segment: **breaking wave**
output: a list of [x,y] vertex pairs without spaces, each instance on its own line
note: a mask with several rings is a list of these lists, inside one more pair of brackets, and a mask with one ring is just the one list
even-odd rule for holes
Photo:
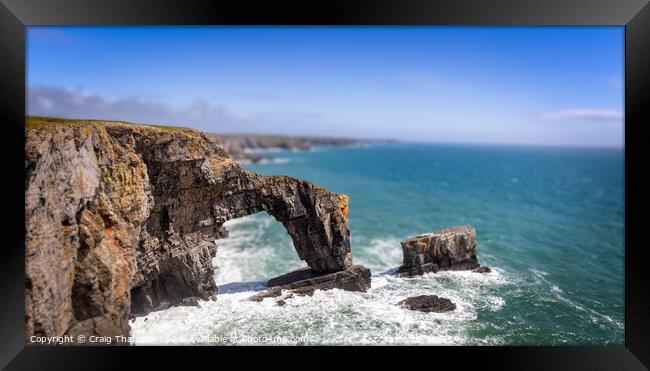
[[[436,344],[441,345],[464,344],[501,344],[504,340],[498,336],[474,337],[466,331],[467,324],[477,321],[477,309],[486,307],[493,311],[499,311],[505,299],[484,290],[508,283],[504,272],[497,269],[487,275],[468,272],[444,272],[413,278],[399,278],[382,273],[373,275],[371,289],[364,293],[343,291],[336,289],[325,291],[317,290],[312,297],[295,296],[285,300],[286,304],[278,306],[274,297],[258,302],[248,301],[249,297],[265,286],[264,281],[272,276],[267,268],[277,257],[279,252],[288,248],[285,244],[288,240],[266,238],[278,223],[264,213],[227,222],[225,226],[230,232],[229,237],[218,241],[218,251],[214,261],[217,267],[215,277],[219,290],[218,300],[214,301],[200,301],[200,307],[175,307],[153,312],[132,322],[132,337],[137,345],[169,343],[178,344],[251,344],[259,342],[267,344]],[[397,237],[362,240],[355,251],[359,256],[357,263],[383,269],[401,263],[401,249]],[[457,306],[455,311],[447,313],[425,313],[403,309],[395,304],[407,297],[432,293],[451,299]],[[296,258],[291,265],[295,268],[305,265]],[[283,267],[280,274],[289,270]]]

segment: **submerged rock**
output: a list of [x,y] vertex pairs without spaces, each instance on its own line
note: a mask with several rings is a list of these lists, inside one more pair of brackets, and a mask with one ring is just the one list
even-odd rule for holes
[[282,294],[282,288],[278,287],[262,291],[261,292],[250,297],[249,298],[250,301],[260,302],[264,299],[267,298],[280,297]]
[[200,307],[200,305],[198,299],[195,297],[189,297],[182,299],[180,303],[177,305],[182,306],[191,306]]
[[482,266],[477,268],[476,268],[472,270],[472,272],[479,273],[490,273],[492,269],[486,266]]
[[306,181],[286,176],[264,176],[246,170],[230,158],[213,137],[192,129],[150,126],[113,122],[68,120],[32,117],[27,120],[25,150],[25,207],[26,337],[88,334],[101,335],[129,335],[128,317],[132,313],[146,313],[163,302],[178,304],[188,297],[205,300],[214,298],[217,291],[212,260],[216,253],[215,240],[227,236],[223,223],[228,220],[265,211],[284,225],[300,258],[315,272],[324,273],[343,271],[352,266],[348,224],[348,198]]
[[475,229],[470,226],[457,226],[410,238],[402,242],[403,256],[403,264],[397,271],[397,276],[410,276],[442,270],[470,270],[480,267],[476,254],[477,246]]
[[327,274],[317,274],[313,272],[307,272],[308,269],[301,269],[272,279],[268,282],[278,283],[282,282],[283,284],[272,287],[249,298],[249,300],[256,301],[262,301],[264,298],[281,296],[283,290],[287,290],[296,295],[301,295],[312,296],[315,290],[327,290],[335,288],[350,291],[356,291],[365,292],[370,288],[371,282],[371,273],[369,269],[363,266],[355,265],[346,270]]
[[456,309],[456,305],[448,299],[439,297],[435,295],[419,295],[421,296],[410,297],[398,303],[398,305],[406,309],[427,312],[435,312],[440,313],[452,311]]

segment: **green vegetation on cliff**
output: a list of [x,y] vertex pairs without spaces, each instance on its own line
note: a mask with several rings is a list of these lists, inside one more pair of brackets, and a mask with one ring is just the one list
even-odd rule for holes
[[196,132],[201,132],[198,130],[185,127],[164,125],[142,124],[138,124],[129,122],[112,120],[80,119],[74,119],[57,117],[37,116],[26,115],[26,122],[25,126],[26,130],[46,128],[56,125],[81,126],[91,124],[104,124],[109,123],[113,124],[136,125],[146,128],[155,128],[160,130],[169,131]]

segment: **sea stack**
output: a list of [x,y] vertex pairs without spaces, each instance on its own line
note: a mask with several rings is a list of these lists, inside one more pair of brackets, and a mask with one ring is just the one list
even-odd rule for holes
[[480,267],[477,257],[477,242],[475,229],[468,225],[446,228],[435,232],[419,235],[405,240],[401,243],[403,251],[403,263],[396,274],[401,277],[406,277],[444,270],[472,270]]

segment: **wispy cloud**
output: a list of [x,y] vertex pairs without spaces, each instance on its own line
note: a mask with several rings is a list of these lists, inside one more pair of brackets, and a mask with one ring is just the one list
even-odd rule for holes
[[434,75],[428,73],[412,72],[400,74],[400,78],[405,81],[420,85],[422,87],[430,90],[447,91],[470,91],[475,89],[474,85],[467,83],[462,83],[445,81]]
[[225,107],[210,104],[203,101],[195,101],[186,107],[179,109],[172,108],[160,102],[146,101],[136,97],[130,97],[118,99],[111,99],[79,89],[68,89],[45,86],[34,86],[28,90],[28,113],[35,115],[50,115],[76,118],[120,120],[144,123],[165,123],[183,125],[192,125],[218,122],[221,125],[233,126],[242,123],[246,119],[228,111]]
[[193,127],[210,132],[281,132],[291,133],[306,122],[314,122],[324,117],[317,113],[294,111],[249,112],[232,110],[224,106],[197,99],[186,106],[178,108],[155,100],[147,100],[137,97],[131,97],[112,99],[77,88],[64,88],[39,85],[28,88],[27,113],[33,115],[38,115],[85,119],[118,120],[139,123],[164,124]]
[[542,119],[552,121],[580,121],[603,122],[622,122],[624,116],[622,111],[617,110],[605,109],[581,108],[572,108],[563,110],[543,113],[541,116]]

